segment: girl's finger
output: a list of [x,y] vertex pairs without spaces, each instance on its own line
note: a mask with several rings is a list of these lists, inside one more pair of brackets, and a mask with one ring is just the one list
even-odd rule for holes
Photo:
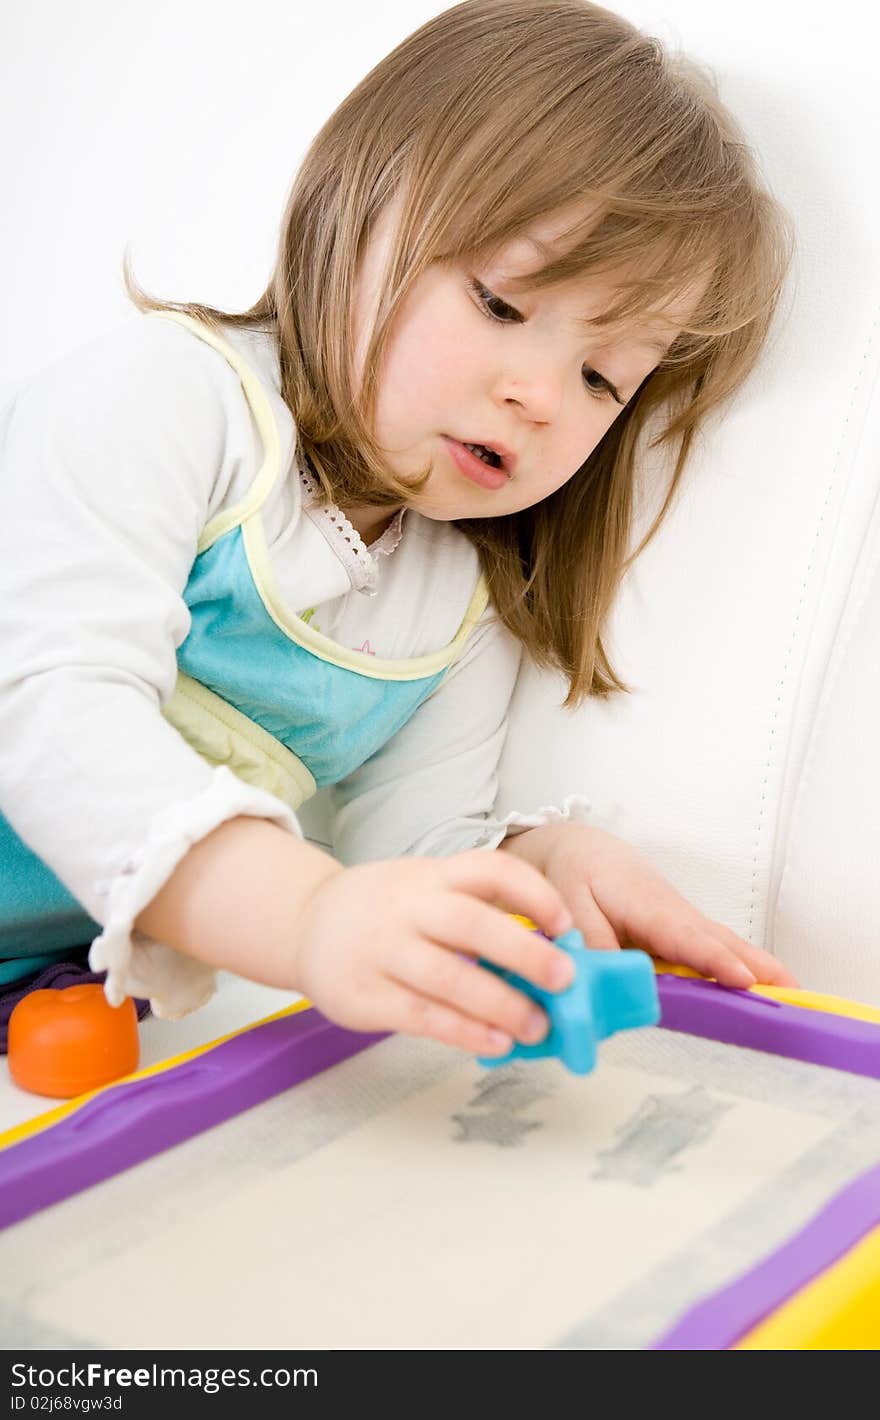
[[559,991],[570,985],[574,974],[573,960],[560,948],[507,913],[463,891],[440,894],[427,902],[419,918],[419,927],[424,936],[437,945],[475,957],[482,957],[498,966],[512,971],[549,991]]
[[511,1036],[448,1006],[412,991],[386,978],[379,1005],[384,1029],[402,1032],[420,1038],[432,1039],[446,1045],[479,1055],[493,1056],[504,1055],[513,1047],[513,1041]]
[[689,919],[683,921],[680,916],[673,916],[668,920],[657,920],[648,949],[652,954],[672,963],[687,965],[702,975],[715,978],[721,985],[742,989],[746,989],[756,983],[757,978],[748,965],[729,947],[712,934],[708,924],[698,924]]
[[551,938],[561,935],[573,926],[571,912],[561,893],[538,869],[524,860],[505,853],[474,850],[444,859],[444,876],[449,885],[505,910],[530,918],[541,931]]
[[474,1020],[514,1037],[524,1044],[534,1044],[546,1037],[549,1027],[548,1017],[536,1002],[491,972],[483,969],[469,958],[424,940],[416,939],[403,945],[387,965],[386,970],[394,980],[422,995],[451,1007]]
[[598,950],[618,950],[621,944],[612,926],[596,902],[590,889],[586,884],[579,884],[569,893],[575,924],[583,938],[586,947]]
[[733,951],[750,969],[760,983],[782,987],[797,988],[799,983],[771,953],[737,936],[730,928],[710,920],[708,925],[714,936]]

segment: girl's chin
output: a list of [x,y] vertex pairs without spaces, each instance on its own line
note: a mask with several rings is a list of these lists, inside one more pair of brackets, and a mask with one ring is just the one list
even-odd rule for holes
[[418,498],[414,498],[408,505],[414,512],[432,521],[447,522],[503,516],[517,510],[507,507],[499,507],[496,502],[490,503],[488,496],[485,501],[476,496],[471,498],[426,499],[424,503]]

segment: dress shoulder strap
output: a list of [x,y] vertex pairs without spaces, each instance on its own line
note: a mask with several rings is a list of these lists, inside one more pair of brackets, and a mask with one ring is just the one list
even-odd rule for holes
[[232,507],[224,509],[208,522],[199,540],[198,552],[203,552],[227,532],[244,522],[260,509],[279,477],[281,461],[281,442],[275,417],[262,384],[240,353],[205,323],[182,312],[172,311],[156,311],[148,314],[182,325],[224,357],[238,376],[263,444],[264,459],[245,497]]

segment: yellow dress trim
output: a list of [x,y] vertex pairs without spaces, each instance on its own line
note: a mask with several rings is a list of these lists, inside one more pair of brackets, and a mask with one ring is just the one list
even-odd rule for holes
[[873,1350],[880,1347],[880,1228],[875,1228],[859,1243],[740,1340],[733,1350]]
[[251,785],[268,791],[289,805],[294,811],[316,792],[316,781],[304,763],[275,737],[204,685],[179,670],[175,691],[163,711],[164,716],[205,760],[214,765],[225,765],[240,778]]
[[243,525],[242,532],[254,582],[268,613],[283,632],[296,643],[335,665],[372,678],[394,681],[413,680],[434,674],[448,667],[460,655],[471,632],[488,604],[488,588],[481,574],[456,636],[443,648],[427,655],[405,659],[386,659],[341,646],[286,609],[280,596],[266,546],[261,519],[254,517]]
[[198,554],[205,551],[224,534],[258,512],[275,483],[280,470],[281,445],[277,425],[270,405],[260,381],[237,351],[202,322],[181,312],[161,311],[151,314],[174,322],[188,329],[224,357],[235,371],[241,382],[265,450],[264,460],[245,498],[233,507],[224,510],[208,522],[201,535],[197,547]]
[[488,605],[488,588],[481,574],[457,634],[448,645],[429,655],[404,659],[384,659],[340,645],[288,610],[280,595],[266,544],[260,511],[280,472],[280,439],[275,419],[260,381],[238,352],[201,322],[181,312],[153,312],[185,327],[225,357],[238,374],[267,454],[246,498],[209,521],[199,540],[197,550],[202,553],[227,532],[240,525],[254,583],[269,615],[288,638],[326,661],[371,678],[394,681],[415,680],[444,670],[459,657],[473,628]]
[[108,1093],[121,1085],[162,1074],[175,1067],[199,1056],[231,1039],[257,1027],[309,1008],[312,1003],[303,997],[301,1000],[268,1016],[180,1054],[168,1058],[123,1077],[107,1085],[80,1095],[44,1113],[0,1133],[0,1151],[18,1143],[49,1128],[80,1109],[92,1099]]

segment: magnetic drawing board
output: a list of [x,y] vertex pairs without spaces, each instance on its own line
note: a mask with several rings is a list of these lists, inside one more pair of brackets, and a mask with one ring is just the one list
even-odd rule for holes
[[[828,998],[770,990],[730,992],[677,971],[659,979],[665,1029],[633,1032],[604,1044],[595,1074],[577,1080],[551,1060],[484,1072],[469,1058],[429,1043],[343,1032],[303,1005],[47,1115],[0,1138],[1,1301],[9,1340],[31,1345],[684,1347],[876,1345],[880,1287],[880,1012]],[[474,1287],[462,1298],[460,1276],[472,1275]]]

